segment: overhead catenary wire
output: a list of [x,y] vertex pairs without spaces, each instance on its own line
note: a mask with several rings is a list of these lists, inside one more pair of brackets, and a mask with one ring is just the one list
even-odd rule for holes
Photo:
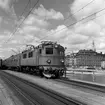
[[[102,14],[91,19],[88,20],[90,21],[91,20],[97,19],[98,18],[104,15],[105,15],[105,13]],[[84,23],[88,22],[88,21],[84,21],[86,22],[82,22]]]
[[103,11],[104,9],[105,11],[105,8],[102,9],[86,17],[81,19],[78,21],[66,26],[66,27],[63,28],[53,33],[46,36],[42,38],[38,41],[35,42],[39,42],[39,41],[44,39],[48,37],[49,35],[53,35],[67,28],[68,27],[70,27],[86,19],[98,13]]
[[[103,14],[102,14],[89,20],[89,21],[92,20],[96,19],[104,15],[105,15],[105,13]],[[67,52],[66,55],[70,53],[72,52]],[[89,22],[87,21],[83,23]]]
[[[7,43],[18,30],[23,23],[30,13],[29,11],[29,13],[22,21],[16,28],[13,32],[13,34],[12,32],[10,38],[4,43]],[[85,5],[85,6],[78,10],[78,12],[93,2],[95,0],[92,0],[92,1]],[[30,0],[29,0],[25,8],[24,9],[23,13],[21,14],[23,15],[30,2]],[[30,10],[32,13],[33,8]],[[35,5],[40,1],[38,0],[36,4]],[[75,11],[75,13],[76,13],[76,12]],[[46,18],[45,17],[45,19],[46,19]]]
[[[92,0],[92,1],[88,3],[84,6],[78,10],[74,12],[74,14],[69,15],[65,20],[64,18],[64,22],[73,15],[80,11],[89,5],[94,1],[96,0]],[[42,41],[45,37],[46,39],[46,36],[41,39]],[[40,41],[35,41],[38,42]],[[46,17],[45,16],[45,18],[46,18]],[[58,31],[59,31],[59,30],[58,29]],[[52,34],[51,33],[51,35],[52,35]]]
[[[105,15],[105,13],[103,14],[102,14],[91,19],[89,19],[89,21],[92,20],[96,19],[104,15]],[[83,24],[89,22],[87,21],[86,21],[81,24]],[[101,12],[101,11],[100,10],[100,12]],[[75,24],[74,23],[74,25],[75,25]],[[58,39],[58,41],[59,41],[59,40]]]
[[25,7],[21,15],[19,16],[23,16],[24,13],[28,6],[31,2],[31,0],[28,0],[28,2]]
[[6,43],[11,39],[14,34],[15,36],[15,34],[23,23],[27,18],[33,10],[38,3],[40,1],[38,0],[37,1],[34,5],[30,10],[23,20],[21,22],[14,31],[10,36],[10,38],[4,43]]
[[[67,26],[68,27],[72,26],[81,21],[93,15],[94,14],[95,14],[102,11],[103,9],[102,10],[92,14],[92,15],[86,17],[74,23]],[[49,35],[57,34],[56,33],[61,31],[62,30],[66,28],[66,27],[63,28]],[[46,36],[41,39],[38,40],[42,40],[46,38],[47,37],[49,36]],[[89,3],[86,5],[88,5],[92,2],[94,1],[94,0]],[[40,41],[35,41],[38,42]],[[14,33],[15,33],[15,32],[14,31]]]
[[[69,17],[73,15],[77,12],[79,12],[80,11],[86,7],[94,1],[96,0],[93,0],[87,4],[80,9],[78,10],[73,14],[71,15],[67,18],[65,20],[69,18]],[[45,14],[45,19],[43,20],[46,20],[46,16]],[[38,42],[40,41],[35,41]],[[45,38],[46,38],[46,37],[45,36]],[[43,39],[44,39],[44,38],[43,37]],[[40,39],[39,38],[39,40],[40,40]],[[41,38],[41,40],[42,40],[42,39]]]
[[[80,22],[94,15],[95,15],[100,12],[104,10],[105,10],[105,8],[102,9],[86,17],[81,19],[78,21],[67,26],[68,27],[72,26],[78,23],[79,22]],[[91,19],[88,20],[91,20],[96,19],[97,18],[103,15],[103,14],[100,15],[95,17]],[[55,32],[56,35],[57,32],[63,31],[61,30],[66,29],[66,27],[63,28]],[[39,40],[44,40],[42,39],[46,38],[46,36],[43,38]],[[89,21],[86,21],[82,23],[88,22]],[[55,34],[53,32],[52,34],[49,35],[51,35]],[[36,42],[38,42],[37,40]],[[104,12],[104,14],[105,14],[105,13]],[[48,37],[48,36],[47,35],[47,37]]]
[[[29,4],[30,2],[31,4],[31,0],[28,0],[28,2],[20,16],[22,17],[27,8]],[[15,31],[18,27],[18,26],[17,24],[15,29],[11,34],[15,32]],[[20,20],[20,19],[19,18],[19,20]],[[8,40],[9,40],[9,39],[8,38]],[[6,41],[5,42],[6,44]]]
[[89,5],[94,1],[96,0],[93,0],[78,10],[73,13],[75,14],[70,14],[66,19],[65,17],[64,21],[68,20],[71,16],[75,15],[76,13],[81,11],[83,9]]

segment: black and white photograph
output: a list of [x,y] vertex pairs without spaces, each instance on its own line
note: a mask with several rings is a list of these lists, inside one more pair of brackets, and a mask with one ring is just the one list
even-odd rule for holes
[[105,105],[105,0],[0,0],[0,105]]

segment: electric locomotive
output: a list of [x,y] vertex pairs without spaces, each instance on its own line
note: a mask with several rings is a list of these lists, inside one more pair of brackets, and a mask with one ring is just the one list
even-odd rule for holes
[[58,42],[46,41],[42,41],[41,44],[36,47],[35,47],[32,45],[29,46],[28,49],[25,50],[21,53],[12,57],[12,62],[10,58],[9,57],[10,63],[8,60],[9,64],[9,68],[11,65],[11,67],[15,66],[14,67],[18,68],[18,71],[23,72],[34,73],[38,74],[37,73],[42,76],[44,76],[48,78],[58,78],[62,76],[63,76],[65,68],[64,62],[65,52],[65,48],[59,44],[56,43]]

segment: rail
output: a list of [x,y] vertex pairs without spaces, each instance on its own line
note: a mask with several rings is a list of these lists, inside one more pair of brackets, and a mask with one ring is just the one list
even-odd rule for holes
[[72,79],[70,80],[66,78],[63,78],[59,79],[54,80],[60,82],[70,85],[74,85],[78,87],[82,87],[86,89],[86,88],[89,89],[97,91],[104,93],[105,93],[105,85],[103,84],[104,85],[101,84],[88,82],[86,80],[85,82],[83,81],[76,80]]
[[[36,89],[49,96],[60,102],[64,105],[85,105],[85,103],[80,102],[77,100],[64,96],[61,96],[63,95],[52,90],[48,89],[45,88],[30,82],[22,79],[11,74],[5,73],[6,75],[3,76],[6,78],[8,77],[8,75],[13,77],[22,82],[30,86],[31,87],[35,88]],[[35,99],[31,96],[29,96],[33,98],[30,99],[28,100],[32,100]],[[7,79],[10,83],[11,82],[13,81],[10,81]],[[37,105],[36,102],[35,105]],[[42,105],[44,104],[40,104],[41,105]],[[11,83],[13,84],[15,83]],[[32,102],[34,102],[33,100]],[[38,102],[38,105],[39,105],[39,104]],[[16,88],[17,88],[17,87],[16,86]],[[32,103],[32,105],[33,105],[33,104]]]
[[67,69],[66,71],[67,73],[72,72],[72,73],[77,72],[93,72],[94,73],[98,71],[96,70],[91,70],[85,69],[87,70],[83,69],[84,70],[80,69]]

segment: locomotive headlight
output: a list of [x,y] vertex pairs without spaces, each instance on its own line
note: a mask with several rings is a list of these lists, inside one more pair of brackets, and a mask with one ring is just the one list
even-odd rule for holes
[[63,63],[64,63],[64,60],[63,59],[59,60]]
[[49,65],[51,62],[51,60],[49,59],[46,61]]

